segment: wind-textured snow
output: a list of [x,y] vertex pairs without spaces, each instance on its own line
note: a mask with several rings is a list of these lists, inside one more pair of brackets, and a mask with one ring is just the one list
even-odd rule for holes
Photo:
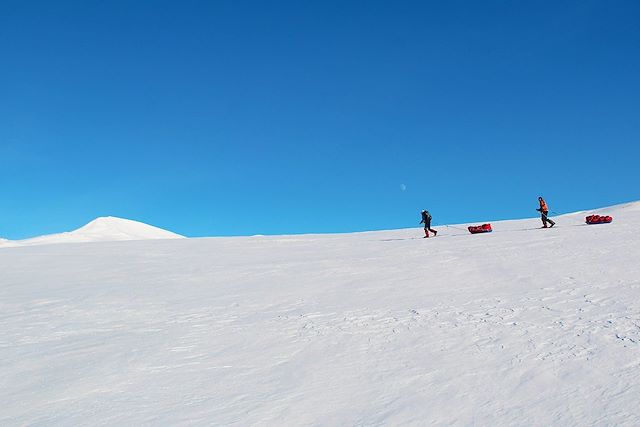
[[554,218],[558,227],[541,231],[539,219],[493,222],[494,233],[470,236],[463,226],[438,227],[438,238],[421,239],[422,229],[334,235],[275,236],[90,243],[2,248],[0,252],[0,425],[223,425],[227,426],[408,425],[577,425],[640,425],[640,203],[593,211],[615,217],[611,225],[584,225],[586,212]]

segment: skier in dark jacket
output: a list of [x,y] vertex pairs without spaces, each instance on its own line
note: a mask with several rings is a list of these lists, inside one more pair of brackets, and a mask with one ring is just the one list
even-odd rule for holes
[[555,222],[549,219],[548,216],[548,208],[546,203],[544,199],[540,196],[538,199],[540,206],[537,210],[541,213],[541,219],[543,224],[543,228],[547,228],[547,221],[550,225],[549,228],[553,227],[555,224]]
[[424,224],[424,228],[425,234],[424,238],[428,238],[429,236],[429,231],[433,232],[434,238],[437,234],[437,231],[432,229],[431,228],[431,223],[432,217],[430,213],[426,210],[422,210],[421,214],[422,216],[422,220],[419,224]]

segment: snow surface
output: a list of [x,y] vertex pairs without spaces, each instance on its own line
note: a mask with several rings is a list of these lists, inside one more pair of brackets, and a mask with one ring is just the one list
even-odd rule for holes
[[7,246],[24,246],[50,244],[88,242],[122,241],[133,240],[166,239],[184,238],[184,236],[143,223],[126,219],[108,216],[97,218],[84,226],[74,231],[42,236],[28,239],[15,241],[0,239],[0,247]]
[[555,218],[556,228],[541,230],[539,219],[493,222],[494,233],[470,236],[463,226],[441,227],[437,238],[421,239],[422,229],[331,235],[271,236],[89,243],[1,248],[0,257],[0,425],[266,425],[270,426],[345,425],[640,425],[640,289],[640,203],[635,203],[592,212],[614,216],[612,225],[584,225],[585,212]]

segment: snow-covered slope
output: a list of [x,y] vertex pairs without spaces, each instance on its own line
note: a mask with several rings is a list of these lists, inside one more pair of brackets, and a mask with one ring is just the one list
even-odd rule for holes
[[557,228],[541,230],[539,220],[493,222],[494,233],[470,236],[462,226],[441,227],[437,238],[421,239],[421,229],[349,234],[165,240],[3,248],[0,254],[0,425],[223,425],[227,426],[408,425],[640,425],[640,274],[639,203],[597,210],[614,216],[613,224],[585,226],[583,213],[555,217]]
[[184,238],[180,235],[157,227],[135,221],[110,216],[97,218],[84,226],[74,231],[42,236],[29,239],[14,241],[0,239],[0,247],[5,246],[24,246],[48,244],[90,242],[121,241],[134,240],[167,239]]

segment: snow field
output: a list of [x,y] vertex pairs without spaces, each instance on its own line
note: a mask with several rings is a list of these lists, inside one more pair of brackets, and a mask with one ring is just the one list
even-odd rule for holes
[[349,234],[165,240],[66,244],[0,248],[0,392],[2,425],[384,425],[638,425],[640,421],[640,244],[635,232],[640,224],[640,204],[630,204],[596,212],[614,215],[613,224],[589,226],[583,224],[585,213],[557,217],[558,228],[538,230],[539,220],[493,222],[494,233],[473,236],[456,228],[437,227],[439,237],[421,240],[421,229]]

